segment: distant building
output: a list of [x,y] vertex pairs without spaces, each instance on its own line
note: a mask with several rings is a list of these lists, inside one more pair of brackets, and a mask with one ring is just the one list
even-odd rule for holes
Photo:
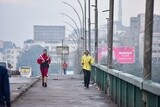
[[4,48],[3,47],[3,40],[0,40],[0,49]]
[[124,28],[123,24],[122,23],[122,0],[119,0],[118,9],[118,21],[115,22],[117,26],[118,31],[119,30],[123,30]]
[[[156,62],[160,62],[160,33],[153,33],[153,39],[152,54],[152,61],[156,63]],[[139,59],[142,65],[143,65],[143,58],[144,54],[143,56],[144,52],[144,33],[142,33],[140,34],[139,45]]]
[[34,27],[34,40],[37,41],[52,42],[53,43],[54,42],[58,42],[63,41],[61,40],[65,38],[65,26],[43,26],[37,25],[35,26]]
[[145,14],[139,14],[137,17],[138,24],[137,22],[138,26],[139,33],[143,33],[145,28]]
[[[140,14],[136,17],[132,17],[130,22],[131,26],[131,28],[135,27],[134,28],[136,29],[132,29],[134,31],[132,32],[136,32],[143,33],[145,29],[145,14]],[[156,15],[155,13],[154,17],[153,30],[154,33],[160,32],[160,15]]]
[[[143,55],[142,50],[143,48],[141,47],[145,45],[143,45],[144,39],[145,23],[145,14],[140,14],[136,17],[131,17],[130,22],[130,30],[128,34],[130,37],[128,37],[132,40],[131,42],[132,46],[136,47],[135,48],[135,51],[138,53],[136,57],[140,57]],[[160,33],[160,15],[154,15],[154,19],[152,20],[154,20],[153,27],[153,35],[154,35],[153,39],[157,37],[155,36]],[[153,43],[154,45],[154,40]],[[141,60],[140,58],[138,59]],[[141,62],[143,61],[139,61]]]
[[154,15],[154,21],[153,28],[153,32],[158,33],[160,33],[160,15]]
[[2,52],[2,53],[7,49],[12,49],[13,47],[13,42],[11,41],[6,41],[0,40],[0,52]]
[[63,44],[59,42],[60,43],[52,43],[46,42],[34,41],[28,40],[24,42],[24,46],[23,49],[27,50],[31,48],[33,46],[38,45],[45,48],[45,50],[46,48],[52,60],[52,63],[57,63],[58,60],[59,62],[59,57],[57,57],[56,51],[56,47],[59,46],[61,46]]
[[5,60],[3,59],[3,55],[4,54],[0,53],[0,61],[1,61]]
[[13,70],[16,70],[17,61],[18,59],[17,58],[19,55],[21,50],[22,49],[13,47],[12,49],[6,49],[4,53],[4,60],[11,64],[13,66]]

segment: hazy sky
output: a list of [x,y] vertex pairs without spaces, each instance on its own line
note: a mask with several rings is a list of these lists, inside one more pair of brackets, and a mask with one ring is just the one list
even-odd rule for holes
[[[78,0],[0,0],[0,39],[5,40],[11,40],[15,42],[18,46],[22,45],[23,41],[27,39],[32,39],[33,37],[33,25],[65,25],[62,21],[66,21],[72,24],[72,22],[66,17],[61,15],[60,13],[64,13],[70,15],[78,24],[78,19],[76,15],[72,9],[68,6],[62,3],[62,1],[65,1],[69,3],[75,7],[81,16],[81,13],[80,8],[77,1]],[[140,13],[144,13],[145,7],[145,0],[122,0],[123,12],[123,24],[128,26],[129,24],[130,17],[135,16]],[[108,17],[108,13],[102,13],[102,11],[108,9],[108,1],[110,0],[98,0],[99,4],[98,6],[99,8],[99,25],[102,25],[106,23],[106,19],[104,18]],[[160,0],[155,0],[155,14],[159,14],[160,16],[160,9],[158,8],[160,5]],[[115,0],[115,20],[117,20],[117,13],[118,1],[120,0]],[[94,13],[94,7],[91,8],[92,17],[92,21],[93,23]],[[95,0],[91,0],[91,1],[93,5]],[[68,25],[67,28],[68,29],[72,30]],[[84,0],[80,0],[82,2],[82,6]]]

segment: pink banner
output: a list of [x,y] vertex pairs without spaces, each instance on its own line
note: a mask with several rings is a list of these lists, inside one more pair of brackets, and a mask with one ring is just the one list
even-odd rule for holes
[[118,63],[125,64],[129,63],[132,64],[135,62],[135,55],[134,48],[130,47],[119,47],[114,49],[116,59]]
[[[135,61],[135,52],[133,47],[117,47],[113,48],[113,60],[116,60],[118,63],[123,64],[133,64]],[[107,54],[107,48],[105,47],[101,47],[100,49],[99,47],[98,57],[99,61],[102,60],[103,57],[107,56],[108,52]]]

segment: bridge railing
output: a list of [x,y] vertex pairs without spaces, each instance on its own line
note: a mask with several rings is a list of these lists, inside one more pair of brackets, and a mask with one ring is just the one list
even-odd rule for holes
[[92,73],[91,75],[93,79],[97,84],[104,92],[106,94],[111,97],[111,98],[118,106],[119,107],[143,107],[144,102],[143,101],[143,93],[144,91],[147,95],[147,103],[146,101],[147,107],[160,107],[160,84],[150,81],[144,81],[143,79],[127,73],[124,73],[120,71],[112,69],[108,69],[106,66],[100,65],[92,65]]

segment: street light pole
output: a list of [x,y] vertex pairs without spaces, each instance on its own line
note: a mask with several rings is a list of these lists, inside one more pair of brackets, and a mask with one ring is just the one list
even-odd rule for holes
[[[84,8],[83,10],[82,2],[81,4],[80,0],[77,0],[80,6],[82,13],[82,17],[83,27],[82,32],[83,30],[83,38],[85,38],[86,34],[85,31],[86,33],[85,23],[85,19],[86,21],[85,16],[85,12],[84,14],[85,9]],[[86,50],[86,41],[84,39],[83,43],[83,49],[84,47],[83,51]],[[84,0],[84,4],[86,1],[87,0]],[[85,8],[85,5],[84,7]]]
[[[144,45],[144,52],[143,67],[143,79],[146,80],[151,80],[152,62],[152,46],[153,30],[153,22],[154,6],[154,0],[146,0],[146,5],[145,20],[145,30]],[[148,105],[148,96],[146,92],[144,90],[143,95],[143,107],[147,107]]]
[[74,36],[74,38],[78,39],[77,38],[79,37],[75,35],[71,30],[67,29],[65,29],[69,32],[70,32],[70,34]]
[[66,14],[62,13],[61,14],[69,18],[75,25],[76,26],[79,33],[80,35],[81,33],[77,24],[73,18]]
[[[80,16],[77,11],[73,6],[68,3],[63,1],[63,3],[67,5],[73,9],[77,15],[79,20],[80,26],[81,28],[80,29],[84,28],[83,27],[83,26]],[[81,37],[82,35],[83,31],[82,33],[81,31]]]
[[108,48],[107,63],[109,68],[112,68],[112,58],[113,44],[113,30],[114,16],[114,0],[110,0],[110,4],[109,9],[110,7],[109,12],[109,22],[108,26],[109,24],[108,33],[107,40]]
[[95,63],[98,63],[98,12],[97,3],[98,5],[97,0],[95,0]]
[[[63,51],[63,47],[64,43],[63,45],[64,41],[63,43],[64,40],[62,38],[62,52],[61,56],[62,54],[61,58],[62,56],[61,64],[63,64],[64,58]],[[63,74],[63,70],[62,68],[62,73],[60,74]]]
[[90,0],[88,0],[88,18],[89,16],[88,21],[88,49],[91,54],[91,19],[90,21],[91,17],[90,19],[91,15],[90,10]]
[[86,15],[87,17],[86,13],[87,9],[86,11],[86,0],[84,0],[84,26],[85,38],[84,36],[85,42],[85,51],[87,48],[87,35],[86,26],[87,26],[86,19]]
[[79,37],[79,33],[77,31],[74,27],[75,26],[71,26],[73,25],[65,21],[62,21],[67,24],[71,27],[73,27],[71,28],[75,31],[77,38]]
[[145,21],[145,30],[144,45],[144,75],[143,73],[144,77],[144,80],[150,80],[151,78],[151,73],[152,65],[151,67],[152,63],[152,41],[153,33],[152,35],[153,31],[153,14],[154,4],[154,0],[146,0],[146,6]]

